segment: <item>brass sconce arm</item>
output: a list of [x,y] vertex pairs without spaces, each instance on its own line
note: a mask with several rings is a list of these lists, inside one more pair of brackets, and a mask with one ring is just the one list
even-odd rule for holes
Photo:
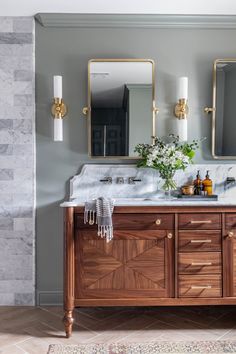
[[186,119],[187,116],[189,112],[189,109],[187,104],[187,100],[182,98],[178,100],[180,101],[176,104],[176,105],[174,109],[174,113],[177,118],[180,119]]
[[61,98],[55,98],[54,97],[53,102],[51,109],[51,112],[54,118],[59,119],[64,118],[66,115],[68,111],[67,108],[67,106]]

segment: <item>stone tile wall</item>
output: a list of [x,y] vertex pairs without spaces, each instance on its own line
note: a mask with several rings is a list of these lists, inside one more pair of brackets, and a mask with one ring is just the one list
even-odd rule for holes
[[34,20],[30,17],[0,17],[0,305],[33,305],[35,296],[34,235],[35,156],[34,152],[35,136],[35,105],[34,58]]

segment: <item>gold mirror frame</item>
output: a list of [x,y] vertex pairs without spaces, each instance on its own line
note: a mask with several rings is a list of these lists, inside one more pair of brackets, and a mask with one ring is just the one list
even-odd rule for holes
[[213,64],[213,89],[212,104],[212,108],[205,107],[205,112],[207,113],[211,113],[212,111],[212,153],[213,159],[226,160],[235,160],[236,156],[222,156],[216,155],[215,149],[216,137],[216,89],[217,79],[216,74],[217,64],[222,63],[236,63],[236,59],[230,58],[228,59],[216,59]]
[[91,77],[90,72],[91,74],[91,64],[95,62],[144,62],[152,64],[152,135],[155,136],[156,132],[156,114],[158,113],[158,109],[155,104],[155,64],[154,60],[150,59],[91,59],[88,63],[88,106],[83,108],[83,114],[87,116],[88,142],[88,156],[93,159],[120,159],[130,160],[139,159],[139,157],[137,156],[92,156],[91,149],[91,80],[90,82]]

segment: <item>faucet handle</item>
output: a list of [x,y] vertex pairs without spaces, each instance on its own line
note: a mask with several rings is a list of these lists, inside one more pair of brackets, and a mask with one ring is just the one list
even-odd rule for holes
[[112,184],[112,177],[107,176],[105,177],[104,178],[99,180],[100,182],[104,182],[106,184]]
[[129,177],[128,179],[128,183],[131,184],[135,184],[135,182],[141,182],[142,180],[135,177]]

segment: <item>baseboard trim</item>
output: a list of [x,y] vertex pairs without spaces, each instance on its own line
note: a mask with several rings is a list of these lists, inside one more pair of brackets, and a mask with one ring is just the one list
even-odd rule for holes
[[63,303],[63,292],[61,291],[36,291],[36,301],[38,306],[61,306]]

